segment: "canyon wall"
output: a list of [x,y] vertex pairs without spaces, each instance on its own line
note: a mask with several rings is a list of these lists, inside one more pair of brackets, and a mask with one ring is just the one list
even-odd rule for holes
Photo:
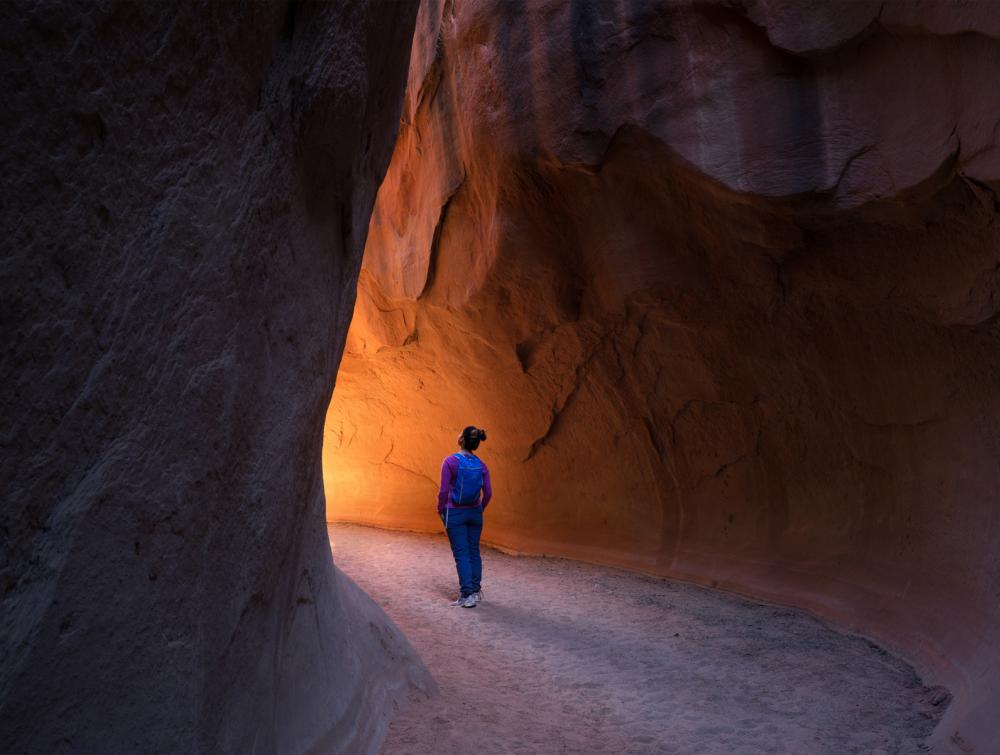
[[994,712],[1000,703],[1000,242],[997,190],[1000,185],[1000,18],[990,2],[789,3],[539,2],[521,5],[468,1],[424,3],[418,17],[400,134],[371,222],[352,326],[326,428],[324,460],[330,519],[438,532],[434,506],[439,466],[462,426],[476,423],[491,432],[480,453],[493,470],[496,499],[487,514],[486,540],[515,551],[572,556],[682,578],[802,607],[873,637],[914,662],[929,682],[947,685],[956,698],[935,734],[935,748],[987,752],[1000,735]]
[[3,292],[1,296],[3,431],[0,572],[0,752],[315,752],[372,750],[412,684],[431,684],[411,649],[384,614],[332,565],[324,520],[320,451],[324,420],[349,319],[371,209],[396,136],[416,7],[415,3],[24,3],[0,7],[4,101],[2,162]]

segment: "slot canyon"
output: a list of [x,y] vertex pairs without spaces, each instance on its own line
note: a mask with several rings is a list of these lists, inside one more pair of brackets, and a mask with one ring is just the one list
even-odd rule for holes
[[[0,575],[0,753],[377,752],[399,712],[439,691],[416,643],[335,563],[326,522],[434,534],[440,465],[464,425],[484,426],[494,492],[483,541],[510,554],[571,558],[561,570],[618,567],[669,591],[673,579],[814,616],[887,649],[951,699],[925,745],[933,752],[1000,752],[1000,199],[1000,16],[991,0],[669,2],[665,0],[426,0],[422,2],[24,3],[0,5],[3,70],[3,434]],[[357,527],[343,532],[368,559],[381,541]],[[497,554],[496,565],[512,574],[522,560]]]

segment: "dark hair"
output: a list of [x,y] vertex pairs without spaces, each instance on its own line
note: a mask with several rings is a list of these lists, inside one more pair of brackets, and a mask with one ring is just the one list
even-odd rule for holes
[[474,426],[467,426],[462,432],[461,438],[463,442],[463,447],[467,450],[472,451],[476,450],[481,442],[486,440],[487,435],[485,430]]

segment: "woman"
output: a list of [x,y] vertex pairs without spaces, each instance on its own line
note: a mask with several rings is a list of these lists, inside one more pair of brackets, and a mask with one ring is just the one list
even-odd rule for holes
[[455,560],[460,587],[460,596],[450,605],[473,608],[482,600],[481,582],[482,570],[479,542],[483,524],[483,512],[492,497],[489,469],[473,452],[486,437],[485,430],[468,425],[457,439],[460,452],[446,457],[441,467],[441,481],[438,499],[438,512],[445,526]]

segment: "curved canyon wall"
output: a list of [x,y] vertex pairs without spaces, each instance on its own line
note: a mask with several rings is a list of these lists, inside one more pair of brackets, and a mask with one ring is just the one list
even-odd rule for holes
[[986,752],[1000,736],[993,714],[1000,700],[1000,322],[1000,227],[998,213],[1000,20],[989,2],[939,3],[786,3],[544,2],[426,2],[418,16],[401,131],[372,219],[351,330],[326,428],[324,458],[330,519],[438,532],[434,506],[439,465],[461,427],[472,422],[491,431],[482,453],[495,474],[496,504],[488,510],[487,540],[516,551],[567,555],[696,581],[800,606],[872,636],[914,661],[930,681],[946,684],[956,697],[934,738],[937,748]]
[[282,752],[371,751],[411,683],[429,683],[409,646],[381,611],[332,565],[324,522],[320,449],[325,415],[349,319],[371,208],[395,140],[416,9],[414,4],[202,3],[6,3],[0,8],[4,81],[2,203],[3,446],[0,569],[0,752]]

